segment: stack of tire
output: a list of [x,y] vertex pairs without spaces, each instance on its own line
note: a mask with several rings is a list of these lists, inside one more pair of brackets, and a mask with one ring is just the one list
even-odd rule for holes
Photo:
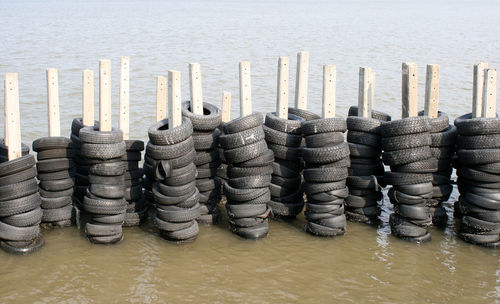
[[460,194],[459,201],[455,203],[455,216],[459,217],[460,221],[459,236],[467,242],[491,248],[499,248],[500,242],[500,118],[473,118],[470,113],[457,118],[454,122],[458,132],[457,143],[458,148],[456,165],[458,179],[457,183]]
[[345,201],[346,215],[347,219],[354,222],[375,223],[380,213],[380,208],[377,203],[384,197],[381,191],[384,184],[383,180],[384,172],[384,166],[381,159],[382,150],[381,145],[380,126],[383,122],[390,121],[391,117],[387,114],[376,111],[372,111],[371,118],[358,117],[358,107],[351,107],[347,119],[347,141],[349,145],[351,165],[348,170],[349,176],[347,179],[347,185],[349,189],[349,195]]
[[[221,190],[223,189],[222,186],[225,182],[227,179],[227,169],[228,165],[226,160],[224,156],[224,150],[221,145],[219,139],[218,144],[218,148],[220,163],[218,169],[217,167],[216,175],[220,180],[222,185],[221,186]],[[224,134],[224,129],[225,123],[221,122],[219,129],[221,133],[220,133],[219,137]]]
[[74,181],[74,166],[72,154],[73,153],[71,139],[64,137],[44,137],[34,141],[32,145],[35,152],[37,152],[37,177],[39,181],[39,191],[41,198],[41,205],[43,212],[42,223],[47,226],[63,227],[70,226],[72,217],[73,207],[72,200]]
[[346,121],[340,118],[328,118],[307,121],[302,124],[302,132],[305,137],[306,146],[302,148],[302,157],[305,163],[303,175],[305,181],[303,189],[307,197],[305,216],[307,221],[306,231],[317,236],[330,237],[344,235],[346,226],[346,219],[344,209],[344,201],[348,194],[346,183],[350,163],[349,156],[349,148],[344,138],[344,134],[347,130]]
[[144,142],[139,140],[125,140],[126,149],[126,153],[122,158],[125,167],[124,182],[124,198],[127,202],[126,214],[123,226],[126,227],[137,226],[146,220],[148,207],[143,194],[143,179],[144,173],[143,169],[139,167],[139,162],[142,158],[141,152],[144,150]]
[[148,129],[149,141],[146,147],[145,168],[149,175],[154,177],[155,181],[152,187],[155,206],[155,223],[159,230],[162,237],[170,241],[181,242],[194,240],[197,236],[199,231],[197,220],[201,212],[199,191],[196,187],[197,170],[194,162],[196,155],[192,136],[193,128],[190,119],[183,117],[181,125],[170,129],[168,119],[162,120]]
[[119,130],[105,131],[101,131],[96,127],[85,127],[80,129],[79,136],[81,143],[81,156],[85,158],[85,162],[90,165],[88,179],[90,183],[83,201],[83,209],[90,214],[91,220],[86,223],[85,230],[87,236],[91,242],[102,244],[111,244],[119,242],[123,239],[123,233],[122,226],[125,219],[127,203],[124,199],[125,188],[124,183],[125,166],[122,159],[126,153],[126,145],[123,139],[123,133]]
[[385,173],[384,178],[386,183],[393,186],[388,192],[389,199],[394,206],[394,213],[390,215],[389,221],[392,234],[404,240],[420,243],[431,240],[431,236],[426,228],[432,224],[432,214],[427,201],[432,198],[433,190],[433,175],[437,170],[437,160],[432,155],[430,147],[431,143],[431,126],[430,119],[424,115],[418,117],[410,117],[384,123],[380,126],[382,136],[383,162],[390,167],[391,171]]
[[35,160],[34,156],[29,154],[29,149],[26,145],[22,144],[22,157],[9,161],[7,157],[7,148],[1,140],[0,149],[0,248],[8,252],[18,254],[26,254],[34,251],[40,248],[44,245],[44,241],[40,231],[40,225],[43,213],[36,179],[36,175]]
[[217,176],[217,170],[221,162],[219,156],[218,142],[221,132],[218,127],[221,125],[221,112],[219,108],[209,103],[203,102],[203,115],[199,115],[192,113],[190,106],[190,102],[187,101],[182,104],[182,115],[190,119],[193,127],[193,134],[192,136],[196,152],[196,156],[194,162],[197,168],[198,174],[196,180],[196,186],[199,190],[201,213],[198,222],[211,225],[217,223],[221,213],[219,207],[219,203],[221,199],[221,181]]
[[265,237],[269,233],[268,218],[270,211],[268,204],[271,198],[269,187],[273,171],[272,164],[274,160],[273,152],[267,146],[262,125],[262,116],[259,112],[232,120],[224,126],[224,135],[220,135],[220,143],[224,150],[224,155],[228,164],[227,173],[228,178],[223,188],[227,200],[226,207],[231,231],[239,236],[250,239],[257,239]]
[[[73,159],[75,166],[76,171],[74,180],[74,189],[73,198],[74,198],[76,214],[75,215],[78,223],[80,210],[82,210],[83,199],[86,193],[89,183],[88,178],[90,166],[85,159],[81,154],[81,141],[79,136],[79,132],[84,126],[81,118],[76,118],[72,120],[70,140],[71,138],[73,153]],[[98,127],[99,124],[96,120],[94,123],[94,127]]]
[[[430,148],[432,156],[437,160],[437,172],[432,173],[433,177],[432,183],[433,187],[432,197],[426,201],[431,211],[433,225],[438,226],[442,226],[446,225],[447,217],[446,211],[442,204],[448,200],[453,190],[451,179],[452,169],[452,160],[455,153],[455,147],[457,134],[457,130],[455,126],[449,124],[449,119],[447,114],[439,111],[437,118],[430,118],[431,130],[431,143]],[[425,112],[421,111],[418,116],[423,116]]]
[[[272,211],[273,217],[288,218],[295,218],[302,211],[304,204],[302,186],[302,175],[301,177],[302,163],[300,157],[300,148],[302,140],[301,125],[305,120],[292,114],[288,114],[288,119],[279,118],[274,112],[266,115],[263,130],[268,147],[272,150],[274,155],[273,170],[270,186],[271,199],[268,204]],[[257,133],[256,137],[261,138],[263,134]]]

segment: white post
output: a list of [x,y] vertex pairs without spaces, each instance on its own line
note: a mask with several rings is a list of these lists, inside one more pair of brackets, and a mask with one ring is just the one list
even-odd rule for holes
[[83,80],[82,115],[83,126],[94,126],[94,76],[93,71],[87,69],[83,71]]
[[239,75],[240,97],[240,116],[243,117],[252,114],[251,90],[251,77],[250,62],[246,61],[242,61],[239,65]]
[[181,76],[179,71],[169,70],[168,73],[168,124],[169,129],[174,128],[182,124],[181,104],[181,82],[180,78]]
[[167,78],[163,76],[158,76],[157,79],[156,103],[156,117],[157,121],[161,121],[167,117]]
[[371,118],[372,116],[372,111],[373,107],[372,104],[374,96],[374,86],[372,82],[374,81],[374,73],[371,68],[366,67],[361,67],[359,70],[358,100],[358,117]]
[[279,57],[278,66],[277,96],[276,113],[278,117],[284,119],[288,119],[288,114],[289,92],[289,57]]
[[49,137],[56,137],[60,136],[60,124],[59,101],[58,78],[58,73],[57,69],[47,69],[46,73],[47,77],[47,85],[48,107]]
[[8,148],[8,161],[13,160],[22,156],[21,144],[20,121],[19,100],[18,73],[7,73],[5,79],[4,85],[5,103],[5,144]]
[[483,62],[479,62],[474,64],[473,71],[473,89],[472,112],[472,118],[482,117],[482,109],[484,81],[485,70],[488,68],[488,63]]
[[323,65],[323,86],[322,103],[323,101],[322,116],[324,118],[331,118],[335,117],[336,113],[336,65]]
[[110,61],[105,59],[100,61],[99,93],[100,113],[100,131],[112,131],[111,114],[111,76]]
[[220,118],[223,120],[221,121],[226,123],[230,121],[231,113],[231,93],[226,91],[223,92],[222,101],[222,117]]
[[130,132],[129,120],[130,102],[130,68],[130,61],[128,56],[121,57],[120,80],[120,104],[119,127],[123,134],[123,139],[128,141]]
[[406,62],[402,64],[402,118],[417,116],[418,114],[418,98],[417,94],[418,92],[418,88],[417,67],[415,63]]
[[192,113],[198,115],[204,115],[203,107],[202,90],[201,71],[201,67],[199,63],[190,63],[189,65],[190,87],[190,91],[191,101],[190,101]]
[[309,60],[309,52],[302,51],[297,54],[296,82],[295,93],[295,108],[300,109],[307,110],[308,84]]
[[492,118],[496,117],[497,80],[497,71],[494,69],[488,69],[484,71],[484,83],[483,100],[482,117],[487,118]]
[[426,68],[426,85],[425,94],[424,115],[425,115],[431,118],[438,118],[439,94],[439,72],[440,68],[438,64],[428,64]]

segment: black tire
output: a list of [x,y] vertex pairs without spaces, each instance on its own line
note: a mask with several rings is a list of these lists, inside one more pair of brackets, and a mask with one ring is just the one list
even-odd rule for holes
[[306,231],[311,234],[316,236],[327,237],[331,237],[340,236],[345,234],[345,228],[332,228],[311,222],[306,223]]
[[43,213],[42,209],[38,207],[32,210],[22,213],[16,214],[6,217],[2,218],[2,222],[6,223],[6,224],[18,227],[26,227],[30,226],[39,225],[41,222],[42,217]]
[[219,154],[217,150],[209,150],[207,151],[198,151],[196,152],[196,156],[194,160],[194,165],[199,166],[206,164],[213,163],[219,163]]
[[[447,129],[449,124],[449,119],[447,114],[443,112],[439,111],[438,112],[438,117],[430,119],[431,128],[430,132],[433,133],[438,133],[443,131]],[[420,111],[419,113],[418,111],[418,116],[424,116],[424,111]]]
[[398,166],[427,159],[432,157],[431,151],[429,145],[424,147],[406,149],[404,149],[388,152],[384,152],[382,155],[382,159],[385,164],[391,166]]
[[353,131],[349,130],[347,133],[347,142],[352,143],[370,146],[375,148],[378,151],[381,144],[381,137],[377,134],[370,133],[364,132]]
[[407,164],[396,166],[391,166],[391,171],[397,172],[408,173],[430,173],[437,172],[439,167],[438,166],[438,161],[436,158],[432,157],[430,158],[424,159],[419,161],[413,162]]
[[40,198],[39,194],[35,192],[33,194],[25,196],[18,198],[7,200],[0,202],[0,217],[6,217],[27,212],[35,209],[40,207]]
[[419,237],[423,236],[427,234],[427,230],[424,228],[411,223],[400,216],[396,214],[390,214],[389,221],[391,229],[391,233],[399,237]]
[[300,151],[301,151],[300,147],[290,147],[274,144],[272,144],[268,143],[268,148],[273,151],[274,158],[277,159],[292,161],[299,161],[300,157]]
[[73,187],[75,183],[73,178],[69,178],[67,179],[56,180],[48,181],[49,180],[44,181],[40,181],[39,186],[41,188],[47,191],[61,191],[69,189]]
[[455,151],[455,147],[453,146],[445,146],[441,147],[430,147],[432,156],[439,160],[445,159],[449,159],[454,155]]
[[[65,190],[57,191],[47,191],[41,188],[39,190],[40,195],[46,198],[57,198],[67,196],[72,196],[74,191],[73,187]],[[84,186],[85,189],[88,187]]]
[[184,185],[178,186],[168,186],[162,183],[158,183],[158,189],[160,193],[166,196],[170,196],[175,197],[182,196],[193,193],[196,186],[196,181],[194,180]]
[[123,134],[121,130],[104,131],[100,131],[99,128],[93,127],[85,127],[81,128],[78,135],[82,143],[101,144],[114,144],[119,143],[123,141]]
[[196,182],[196,186],[200,192],[204,192],[209,191],[215,189],[220,189],[221,185],[221,182],[219,178],[213,177],[215,178],[207,179],[197,179]]
[[124,184],[120,185],[98,184],[92,184],[91,182],[89,189],[90,192],[94,195],[102,198],[109,199],[116,199],[123,198],[124,194]]
[[271,180],[272,184],[288,188],[294,188],[296,189],[301,185],[302,181],[302,177],[299,175],[293,178],[286,178],[275,175],[272,175]]
[[60,208],[52,209],[44,209],[43,211],[42,222],[58,222],[71,219],[72,215],[73,206],[71,205],[67,205],[65,206]]
[[457,135],[457,146],[461,149],[500,149],[500,131],[498,134],[476,135],[467,136],[463,135]]
[[126,145],[126,151],[129,152],[139,152],[144,150],[145,146],[143,141],[139,140],[124,140],[124,141]]
[[283,132],[275,130],[263,124],[263,128],[265,135],[266,142],[278,145],[289,147],[299,147],[302,141],[302,136],[300,135],[296,135]]
[[[162,181],[165,185],[172,186],[177,186],[184,185],[196,179],[198,175],[197,167],[193,164],[189,164],[191,165],[186,166],[184,170],[182,171],[178,171],[178,175],[172,176],[169,177]],[[172,170],[172,172],[174,171],[176,170]],[[174,173],[170,174],[173,175]]]
[[208,150],[215,149],[218,145],[219,137],[221,133],[219,129],[215,129],[212,133],[208,134],[196,134],[194,133],[192,137],[193,137],[194,147],[196,151],[204,150]]
[[409,195],[419,196],[420,195],[425,195],[430,193],[433,192],[433,186],[432,182],[426,182],[424,183],[420,183],[405,185],[394,185],[394,189],[400,192],[402,192]]
[[288,113],[302,118],[306,120],[306,121],[318,119],[321,119],[321,116],[311,112],[307,110],[300,109],[288,107]]
[[319,164],[323,164],[338,161],[349,156],[349,147],[347,143],[341,143],[341,144],[334,146],[319,148],[312,148],[302,147],[302,156],[304,160],[308,163]]
[[333,182],[347,179],[348,175],[348,171],[347,168],[338,168],[332,167],[334,168],[313,168],[305,169],[303,173],[305,180],[309,182]]
[[173,145],[181,142],[185,140],[192,135],[193,131],[193,127],[190,119],[183,117],[181,125],[174,128],[168,128],[168,119],[164,119],[150,127],[148,130],[149,139],[153,145]]
[[33,141],[33,151],[38,152],[46,150],[59,149],[71,149],[72,147],[72,143],[70,139],[65,137],[43,137]]
[[262,115],[263,114],[257,113],[253,113],[253,114],[238,118],[231,121],[223,125],[223,129],[225,134],[232,134],[241,132],[262,125],[263,120]]
[[150,142],[149,141],[146,147],[146,154],[153,158],[157,160],[168,159],[166,160],[175,159],[187,154],[189,151],[194,150],[194,145],[192,137],[188,137],[185,141],[181,142],[171,145],[155,145]]
[[458,149],[457,154],[460,164],[469,165],[479,165],[500,162],[500,154],[498,149],[484,149],[470,150]]
[[39,235],[40,231],[39,225],[35,225],[26,227],[18,227],[10,225],[0,221],[0,239],[10,241],[27,241],[35,239]]
[[264,139],[253,144],[229,150],[224,150],[224,156],[228,163],[232,164],[236,163],[240,163],[257,157],[264,154],[269,149]]
[[73,170],[65,170],[61,171],[46,173],[38,173],[37,177],[39,181],[57,180],[73,178],[75,174]]
[[188,222],[195,220],[200,216],[200,205],[196,204],[191,208],[181,208],[180,210],[172,211],[166,210],[159,208],[156,209],[156,214],[158,218],[164,221],[169,222],[177,223]]
[[4,186],[14,184],[28,180],[33,179],[37,176],[37,171],[35,167],[31,167],[23,171],[20,171],[7,176],[0,177],[0,186]]
[[272,164],[275,159],[274,157],[274,153],[272,150],[268,149],[265,153],[255,158],[248,160],[247,161],[235,164],[236,166],[241,167],[259,167],[268,166]]
[[403,185],[418,184],[423,183],[432,182],[433,178],[432,174],[428,173],[418,174],[420,173],[410,173],[390,172],[384,172],[384,180],[387,184],[392,185]]
[[96,175],[103,176],[118,176],[123,175],[126,171],[125,165],[122,161],[118,161],[116,162],[111,162],[101,163],[93,165],[89,168],[89,173]]
[[344,142],[345,141],[344,134],[340,132],[329,132],[325,133],[322,133],[310,135],[305,137],[305,142],[307,147],[312,148],[324,147],[326,146],[337,145]]
[[342,181],[325,183],[311,183],[305,182],[303,188],[304,192],[309,196],[316,193],[325,192],[342,189],[346,188],[345,187],[345,182],[343,179]]
[[226,208],[228,216],[231,218],[241,218],[256,217],[266,212],[267,208],[267,204],[226,204]]
[[302,133],[307,136],[314,134],[330,132],[345,132],[347,129],[347,125],[345,120],[341,118],[329,118],[325,119],[319,119],[315,120],[307,121],[302,124]]
[[260,224],[254,226],[248,227],[240,227],[231,225],[230,228],[232,232],[244,238],[254,240],[263,238],[267,236],[269,232],[269,229],[267,219]]
[[41,201],[41,207],[44,209],[55,209],[64,207],[71,204],[72,202],[72,197],[70,196],[64,196],[66,197],[50,198],[40,197]]
[[245,177],[249,176],[262,175],[270,175],[273,173],[273,169],[271,166],[259,167],[236,167],[232,165],[229,165],[227,169],[227,174],[230,179],[233,178]]
[[378,182],[376,177],[374,176],[348,176],[346,180],[346,184],[350,187],[358,188],[363,189],[370,189],[373,191],[377,191],[379,188]]
[[468,136],[484,135],[493,134],[500,134],[500,119],[496,117],[494,118],[472,118],[472,114],[470,113],[461,116],[455,119],[454,124],[457,128],[458,134]]
[[477,182],[481,182],[490,183],[488,182],[499,183],[500,181],[500,175],[498,174],[494,174],[480,171],[467,167],[463,167],[458,170],[457,171],[457,175],[460,176],[466,177],[466,178]]
[[455,145],[457,138],[457,130],[455,126],[451,125],[449,125],[448,129],[445,130],[441,132],[435,133],[431,133],[431,147],[453,146]]
[[87,212],[95,214],[108,215],[122,214],[125,210],[127,205],[125,200],[121,199],[95,199],[85,196],[83,202],[83,207]]
[[154,219],[154,223],[157,228],[162,231],[168,231],[170,232],[182,230],[191,227],[195,221],[195,220],[190,221],[186,222],[169,222],[165,221],[158,217],[157,213]]
[[38,161],[37,164],[37,168],[38,172],[48,173],[51,172],[55,172],[65,170],[67,170],[74,167],[74,163],[71,159],[63,158],[57,158],[55,159],[46,160]]
[[428,133],[416,133],[418,134],[403,135],[399,136],[387,137],[382,138],[381,143],[382,148],[385,152],[394,151],[405,149],[416,148],[430,146],[432,142],[431,135]]
[[274,132],[279,132],[287,134],[296,135],[301,135],[301,128],[302,124],[305,120],[303,118],[296,116],[292,114],[288,114],[288,119],[284,119],[277,116],[275,112],[271,112],[266,114],[265,121],[265,126],[269,129],[276,131]]
[[[1,138],[0,141],[0,162],[4,162],[8,161],[8,147],[6,146],[3,138]],[[30,148],[25,143],[21,143],[21,152],[22,156],[28,155],[30,151]]]
[[194,198],[194,199],[198,198],[199,200],[199,192],[197,188],[194,188],[194,192],[186,194],[186,195],[174,197],[164,195],[159,191],[157,183],[155,183],[152,187],[152,191],[154,195],[154,200],[157,204],[164,205],[176,205]]
[[261,125],[259,125],[253,128],[245,130],[241,132],[230,134],[224,134],[219,136],[219,142],[221,147],[227,150],[229,149],[233,149],[253,144],[262,140],[265,139],[265,133]]
[[268,206],[270,207],[272,211],[273,217],[280,217],[293,218],[295,217],[302,212],[304,206],[304,202],[300,201],[292,203],[288,203],[278,202],[272,200],[268,202]]
[[0,177],[10,176],[19,172],[24,171],[35,166],[35,159],[33,155],[26,155],[19,158],[9,161],[0,163]]
[[191,112],[190,101],[186,101],[182,103],[182,115],[190,119],[192,123],[194,130],[207,131],[211,131],[217,128],[221,123],[221,112],[219,108],[207,102],[203,102],[203,115],[195,114]]
[[368,158],[379,158],[381,153],[381,150],[367,145],[357,144],[349,142],[348,144],[351,157]]
[[[389,121],[391,120],[391,116],[383,112],[372,110],[372,113],[371,118],[372,118],[383,121]],[[357,117],[358,115],[358,107],[356,106],[351,106],[348,111],[348,116],[353,116]]]
[[430,119],[424,116],[418,117],[410,117],[394,121],[386,122],[381,125],[380,129],[382,137],[389,137],[427,132],[430,132],[431,128]]
[[420,206],[414,206],[402,204],[396,204],[395,203],[394,208],[395,213],[407,219],[415,220],[420,221],[430,221],[432,220],[432,216],[428,207]]
[[122,142],[111,144],[97,144],[83,143],[81,147],[81,152],[82,156],[93,159],[103,160],[107,160],[117,158],[121,158],[126,152],[126,146],[124,142]]
[[117,235],[122,233],[122,226],[120,225],[100,224],[94,223],[87,222],[89,223],[86,223],[85,232],[87,236],[91,236],[96,237]]
[[91,184],[96,184],[115,185],[119,185],[123,186],[124,184],[124,179],[123,175],[113,176],[101,176],[92,174],[88,174],[88,179]]
[[377,119],[360,117],[356,116],[348,116],[346,120],[347,128],[350,131],[354,131],[372,134],[376,134],[379,135],[380,133],[380,127],[382,123],[382,121]]
[[134,161],[137,162],[142,160],[142,156],[140,151],[127,151],[121,158],[123,161],[132,162]]
[[123,212],[112,215],[99,215],[93,214],[92,217],[92,222],[93,222],[97,224],[104,224],[109,225],[109,224],[113,225],[113,224],[117,225],[121,225],[124,221],[126,216],[126,211],[121,211]]
[[195,221],[194,220],[192,225],[186,228],[180,230],[172,231],[162,231],[160,232],[161,236],[169,240],[176,241],[180,241],[191,240],[195,238],[198,234],[199,232],[199,227],[197,222]]
[[285,178],[294,178],[299,174],[300,174],[299,170],[294,170],[297,168],[291,168],[286,165],[287,164],[277,162],[273,162],[271,166],[272,168],[272,174]]
[[37,192],[38,188],[37,183],[35,179],[29,179],[18,183],[0,186],[0,201],[4,201],[11,200],[19,198],[30,195]]

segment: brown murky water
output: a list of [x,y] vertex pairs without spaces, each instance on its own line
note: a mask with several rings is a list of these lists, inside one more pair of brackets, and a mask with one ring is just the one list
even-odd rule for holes
[[[500,68],[500,40],[496,29],[500,28],[500,3],[496,1],[403,1],[391,0],[367,1],[214,1],[209,4],[205,1],[22,1],[0,1],[0,74],[19,72],[23,142],[47,135],[45,68],[59,68],[62,133],[68,135],[72,118],[81,116],[81,71],[86,68],[96,69],[100,58],[112,59],[113,109],[117,119],[119,57],[127,54],[131,59],[131,137],[146,140],[148,127],[155,121],[155,77],[173,68],[182,71],[183,99],[189,98],[187,62],[201,62],[204,99],[219,106],[222,90],[232,91],[234,101],[238,100],[238,61],[251,60],[254,111],[273,111],[275,98],[277,56],[290,56],[291,70],[295,70],[295,53],[301,49],[310,51],[309,109],[320,114],[322,64],[331,63],[337,66],[337,112],[342,116],[357,100],[358,66],[370,66],[377,72],[375,107],[396,117],[400,114],[401,61],[416,61],[419,67],[421,99],[424,95],[425,63],[441,64],[440,106],[452,119],[471,110],[472,63],[483,59],[496,68]],[[375,227],[362,224],[348,223],[346,236],[324,240],[303,232],[304,216],[292,222],[271,221],[269,237],[258,241],[246,241],[230,233],[225,219],[219,226],[202,227],[196,242],[183,245],[168,243],[159,237],[151,223],[135,228],[125,228],[125,240],[116,246],[92,245],[76,227],[43,232],[47,244],[42,250],[29,256],[12,256],[0,251],[0,303],[109,303],[136,302],[250,303],[413,302],[491,303],[500,301],[500,257],[498,252],[465,243],[456,237],[451,205],[458,195],[456,190],[446,207],[450,216],[446,229],[432,229],[432,242],[420,245],[404,242],[390,235],[388,220],[392,205],[384,200],[380,226]],[[240,112],[235,101],[232,110],[233,118]],[[289,82],[294,83],[295,75],[292,71]]]

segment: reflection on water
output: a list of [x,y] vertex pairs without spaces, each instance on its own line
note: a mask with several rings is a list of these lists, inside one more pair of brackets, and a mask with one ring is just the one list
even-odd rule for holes
[[[425,63],[439,63],[441,67],[440,108],[454,118],[470,110],[473,63],[482,59],[497,69],[500,65],[500,41],[495,30],[500,27],[500,4],[496,1],[303,1],[261,1],[131,1],[48,1],[40,2],[14,1],[3,3],[0,12],[0,74],[19,72],[23,141],[28,142],[47,134],[45,68],[59,68],[62,133],[69,134],[71,120],[81,114],[81,70],[91,67],[97,76],[98,59],[112,59],[113,111],[117,119],[119,56],[128,55],[131,59],[131,137],[146,140],[148,126],[155,122],[155,77],[175,68],[182,72],[183,96],[188,99],[188,62],[200,62],[202,66],[204,100],[220,105],[222,90],[232,91],[233,101],[238,100],[238,61],[248,60],[252,63],[252,90],[254,109],[265,113],[275,108],[277,56],[290,56],[293,72],[296,52],[302,49],[310,51],[309,108],[320,114],[322,65],[328,63],[337,65],[337,112],[344,116],[349,106],[357,102],[358,66],[370,66],[377,72],[375,107],[396,117],[400,115],[401,61],[416,61],[419,67],[421,108],[423,107]],[[16,257],[0,252],[0,303],[43,302],[128,302],[291,303],[360,302],[459,302],[490,303],[500,298],[500,266],[497,252],[464,243],[455,236],[451,205],[458,195],[455,191],[446,207],[450,216],[446,229],[431,229],[433,242],[418,246],[391,237],[387,218],[393,208],[388,201],[383,201],[381,223],[378,227],[348,223],[346,236],[334,239],[315,238],[305,233],[303,216],[292,222],[271,222],[269,237],[258,242],[242,240],[228,231],[226,220],[216,227],[202,227],[198,239],[193,243],[180,246],[161,240],[150,223],[142,227],[125,229],[125,241],[115,246],[91,245],[75,227],[62,230],[43,231],[47,244],[41,251],[27,257]],[[239,105],[233,102],[232,117],[238,117]],[[294,83],[295,75],[292,71],[289,82]]]

